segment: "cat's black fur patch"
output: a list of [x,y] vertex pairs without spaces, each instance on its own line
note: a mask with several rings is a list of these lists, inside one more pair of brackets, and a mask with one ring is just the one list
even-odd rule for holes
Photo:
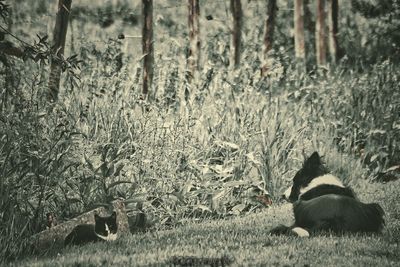
[[109,236],[117,234],[118,227],[116,215],[116,212],[113,212],[111,216],[104,217],[100,217],[100,216],[96,214],[94,215],[95,219],[95,224],[82,224],[75,227],[71,232],[65,239],[64,244],[65,246],[72,245],[81,245],[92,242],[105,241]]
[[300,199],[303,200],[310,200],[317,197],[329,194],[341,195],[353,198],[356,198],[354,193],[352,189],[348,187],[341,187],[329,184],[324,184],[310,190],[300,195]]
[[377,203],[365,204],[351,197],[341,195],[327,194],[307,201],[301,200],[294,203],[293,208],[295,219],[295,226],[306,229],[310,232],[329,231],[339,234],[349,232],[379,232],[382,228],[384,224],[383,216],[384,214],[383,210]]

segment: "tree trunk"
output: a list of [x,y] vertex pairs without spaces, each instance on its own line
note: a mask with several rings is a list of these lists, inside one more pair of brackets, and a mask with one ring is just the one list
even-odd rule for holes
[[144,56],[143,61],[143,84],[142,91],[143,97],[145,100],[148,96],[148,91],[151,86],[153,78],[153,64],[154,60],[153,41],[153,0],[142,0],[143,9],[142,12],[143,18],[142,41],[142,51]]
[[315,21],[313,20],[313,16],[311,11],[309,7],[310,0],[303,0],[304,14],[304,27],[307,31],[311,33],[315,33]]
[[51,59],[51,63],[49,80],[48,84],[49,90],[49,99],[54,102],[57,101],[59,92],[61,69],[60,58],[64,55],[64,50],[68,25],[69,16],[71,8],[71,4],[72,0],[59,0],[58,5],[58,11],[56,17],[56,21],[54,29],[53,38],[53,54]]
[[325,65],[326,63],[326,52],[325,31],[325,0],[317,0],[316,21],[316,58],[317,64],[318,66]]
[[236,68],[238,67],[240,63],[241,43],[242,18],[242,10],[241,1],[239,0],[231,0],[230,3],[231,11],[233,18],[233,22],[232,41],[234,49],[233,57],[234,59],[234,67]]
[[276,0],[268,0],[267,7],[267,16],[265,24],[264,48],[264,64],[261,70],[261,72],[262,76],[267,75],[270,65],[266,62],[268,57],[268,52],[272,49],[273,41],[273,36],[275,24],[275,18],[277,9],[277,5]]
[[199,67],[200,56],[200,49],[201,43],[199,34],[200,34],[199,16],[200,16],[199,0],[189,0],[188,10],[189,10],[188,22],[189,26],[189,40],[188,63],[188,78],[189,82],[191,81]]
[[329,22],[329,50],[332,63],[336,63],[336,62],[338,58],[338,43],[337,39],[338,29],[338,0],[329,0],[328,14]]
[[303,64],[304,66],[306,56],[305,55],[305,47],[304,26],[304,9],[303,0],[295,0],[294,7],[294,31],[295,55],[298,62]]

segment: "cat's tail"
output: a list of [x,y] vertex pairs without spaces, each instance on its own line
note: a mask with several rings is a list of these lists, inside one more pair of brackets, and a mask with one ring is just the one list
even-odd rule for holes
[[272,235],[286,235],[290,234],[291,229],[292,228],[281,224],[275,227],[271,230],[268,232]]
[[300,227],[296,227],[295,225],[289,227],[281,224],[269,231],[270,234],[273,235],[285,235],[303,237],[309,237],[310,234],[309,233],[306,229]]
[[69,234],[68,234],[64,241],[64,247],[66,247],[72,244],[73,238],[73,234],[71,233]]

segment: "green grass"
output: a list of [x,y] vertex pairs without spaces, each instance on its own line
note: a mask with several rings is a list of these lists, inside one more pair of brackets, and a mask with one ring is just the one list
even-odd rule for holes
[[187,256],[203,258],[226,256],[234,260],[233,265],[273,266],[395,266],[399,264],[400,252],[399,248],[400,234],[400,227],[399,208],[396,204],[400,196],[397,189],[400,185],[399,181],[384,185],[380,184],[371,184],[361,180],[356,189],[363,188],[359,195],[360,199],[366,202],[379,201],[386,212],[386,226],[381,235],[314,236],[309,238],[279,237],[268,235],[268,229],[280,223],[290,224],[292,218],[290,204],[280,204],[250,215],[236,217],[229,219],[196,223],[188,220],[183,226],[167,230],[152,231],[142,234],[128,235],[122,237],[113,243],[101,243],[78,247],[68,248],[58,252],[58,255],[28,259],[13,263],[12,266],[160,266],[167,266],[174,256]]

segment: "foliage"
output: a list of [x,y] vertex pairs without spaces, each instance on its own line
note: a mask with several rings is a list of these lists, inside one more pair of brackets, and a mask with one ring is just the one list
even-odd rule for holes
[[400,1],[396,0],[379,1],[361,0],[351,0],[351,9],[356,16],[351,19],[347,19],[347,23],[351,25],[358,25],[357,28],[358,32],[351,32],[352,26],[348,28],[343,28],[346,35],[353,36],[350,40],[354,37],[359,38],[360,42],[351,44],[346,41],[345,45],[351,45],[352,50],[359,50],[359,55],[356,59],[371,63],[377,60],[385,60],[387,57],[398,62],[399,61],[400,43],[400,33],[399,29],[400,25]]
[[[73,137],[76,133],[60,109],[52,118],[47,118],[46,114],[40,113],[31,106],[27,106],[24,110],[19,110],[19,114],[7,114],[1,117],[1,130],[0,134],[2,142],[0,150],[1,160],[1,173],[2,179],[0,184],[1,196],[0,206],[2,211],[1,226],[3,238],[17,239],[42,229],[44,215],[49,206],[60,206],[58,202],[60,200],[59,191],[56,191],[56,185],[60,183],[64,173],[68,171],[75,165],[74,161],[68,158],[68,151],[73,145]],[[3,242],[2,253],[11,256],[15,253],[12,242]]]
[[[341,68],[328,70],[323,76],[325,81],[322,85],[318,78],[310,83],[290,93],[290,98],[295,101],[308,99],[314,116],[321,116],[330,120],[326,121],[332,130],[334,142],[339,150],[360,157],[371,170],[374,175],[384,172],[389,167],[395,166],[400,162],[398,141],[400,137],[399,125],[400,117],[400,103],[396,100],[400,97],[399,70],[398,66],[387,60],[359,73],[352,71],[347,73]],[[300,82],[296,77],[295,83]]]
[[383,16],[391,13],[395,13],[399,7],[399,2],[396,0],[383,1],[372,3],[374,2],[368,1],[352,0],[351,3],[352,7],[356,12],[360,12],[365,17],[369,18],[373,18]]
[[10,9],[9,5],[4,1],[6,0],[1,0],[0,3],[0,16],[4,19],[2,20],[6,20],[6,17],[9,15]]
[[[107,6],[107,17],[112,16],[114,23],[107,25],[72,18],[69,40],[72,56],[65,59],[65,68],[71,77],[80,78],[80,83],[64,79],[59,102],[49,112],[41,98],[47,79],[47,38],[40,37],[29,57],[37,60],[13,61],[17,80],[12,87],[14,94],[8,98],[1,97],[0,132],[0,211],[0,255],[12,259],[21,254],[25,238],[43,228],[46,212],[53,212],[61,222],[82,212],[117,198],[125,199],[129,217],[143,211],[155,226],[161,228],[182,224],[188,219],[227,218],[259,211],[279,200],[280,194],[302,162],[303,154],[318,150],[325,155],[330,168],[339,168],[334,162],[341,160],[344,167],[337,171],[354,182],[365,173],[357,160],[360,156],[375,175],[399,163],[399,68],[395,59],[375,62],[368,65],[353,59],[362,56],[362,49],[352,50],[345,46],[348,55],[338,66],[301,73],[293,68],[290,28],[286,25],[291,12],[283,8],[277,23],[276,45],[271,53],[269,77],[264,78],[259,75],[261,43],[263,24],[256,19],[248,19],[243,30],[244,44],[240,71],[229,70],[229,32],[226,24],[216,20],[224,17],[219,1],[207,5],[205,13],[217,18],[206,25],[208,32],[204,42],[204,64],[199,79],[188,85],[185,79],[186,20],[180,20],[184,9],[154,9],[161,13],[156,22],[156,65],[154,86],[155,102],[147,103],[140,98],[141,54],[129,47],[133,43],[116,39],[125,20],[118,17],[119,7]],[[26,2],[20,1],[21,7],[11,15],[16,21],[36,14],[27,12]],[[356,22],[345,32],[355,40],[364,34]],[[251,9],[251,4],[260,5],[261,1],[252,1],[247,8],[257,19],[263,14],[260,8]],[[380,53],[379,47],[367,44],[373,53]],[[87,10],[76,6],[77,18]],[[137,31],[139,27],[129,26],[128,30]],[[78,77],[71,74],[68,70],[77,71]],[[40,1],[42,8],[47,6],[45,1]],[[92,31],[82,31],[87,25]],[[23,29],[17,28],[16,32],[23,34]]]

